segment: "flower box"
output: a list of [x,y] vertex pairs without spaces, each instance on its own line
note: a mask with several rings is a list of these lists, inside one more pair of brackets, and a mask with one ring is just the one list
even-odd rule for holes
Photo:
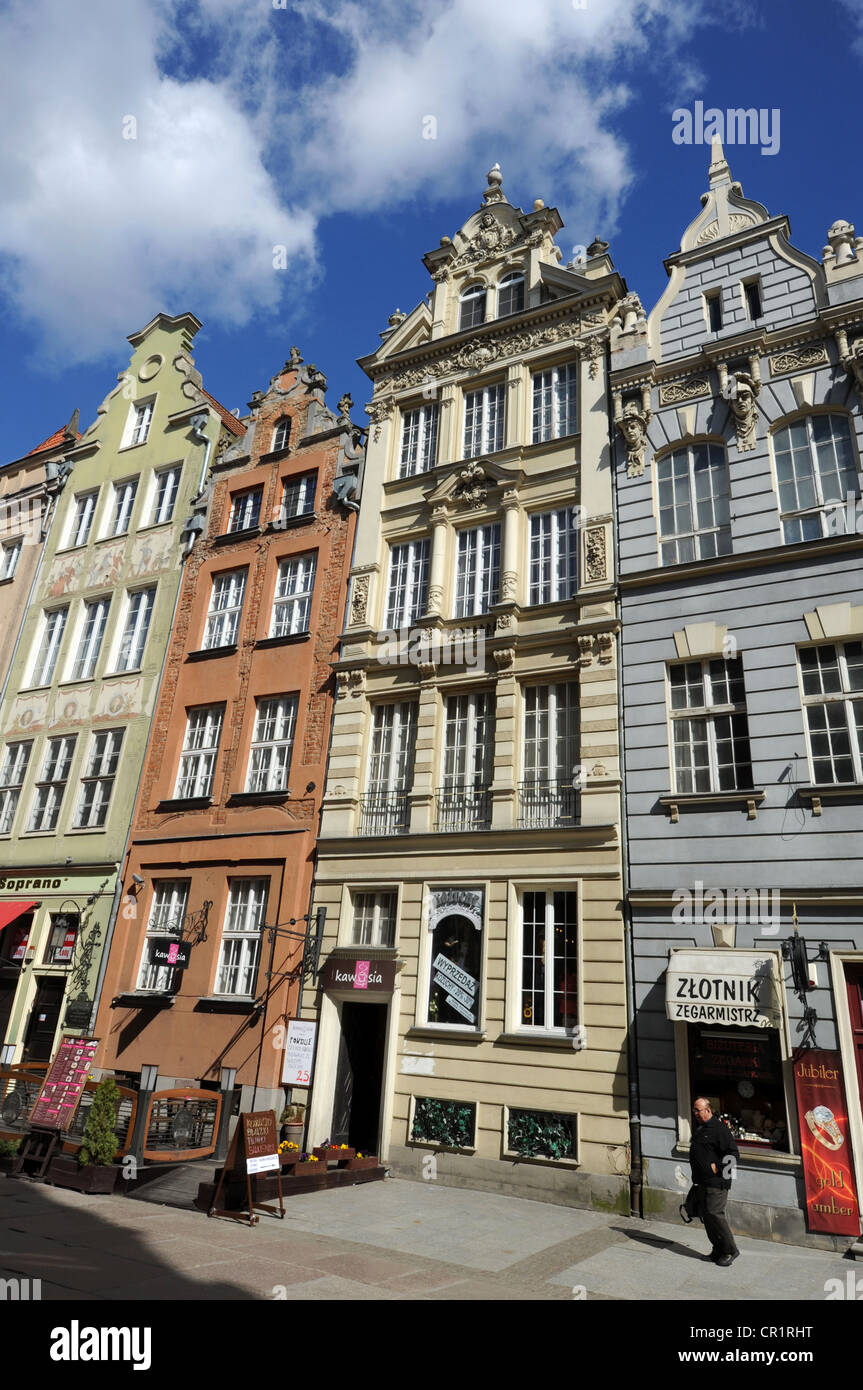
[[350,1147],[342,1148],[339,1146],[329,1146],[325,1147],[319,1146],[313,1150],[314,1155],[321,1161],[339,1161],[351,1159],[356,1156],[356,1150]]
[[47,1174],[48,1183],[86,1193],[112,1193],[121,1170],[115,1165],[79,1165],[76,1156],[61,1155],[52,1159],[49,1164]]
[[339,1166],[348,1170],[353,1171],[372,1169],[379,1166],[379,1161],[378,1157],[373,1155],[360,1157],[355,1155],[349,1159],[340,1162]]
[[318,1175],[327,1171],[326,1164],[318,1161],[307,1160],[305,1161],[296,1160],[291,1164],[287,1165],[285,1171],[288,1176],[295,1176],[297,1177]]

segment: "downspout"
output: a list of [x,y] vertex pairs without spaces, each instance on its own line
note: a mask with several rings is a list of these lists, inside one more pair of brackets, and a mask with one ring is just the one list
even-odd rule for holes
[[627,1020],[627,1059],[629,1106],[630,1154],[629,1182],[631,1214],[643,1218],[643,1163],[641,1133],[640,1084],[636,1022],[635,981],[635,958],[630,891],[630,867],[628,831],[626,813],[626,731],[623,671],[623,655],[624,629],[620,588],[620,549],[617,471],[615,465],[615,440],[612,420],[610,344],[606,344],[606,377],[608,388],[609,455],[611,464],[613,493],[613,544],[615,575],[615,611],[620,627],[617,689],[620,772],[620,820],[625,980]]

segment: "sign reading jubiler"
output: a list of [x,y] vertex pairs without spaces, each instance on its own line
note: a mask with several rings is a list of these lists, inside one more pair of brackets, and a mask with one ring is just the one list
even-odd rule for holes
[[859,1235],[860,1225],[840,1056],[838,1051],[811,1050],[804,1053],[793,1066],[800,1129],[809,1231],[855,1236]]

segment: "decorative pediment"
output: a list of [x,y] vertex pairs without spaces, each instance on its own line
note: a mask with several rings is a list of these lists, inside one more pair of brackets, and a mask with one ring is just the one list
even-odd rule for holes
[[477,458],[454,466],[452,471],[425,495],[427,503],[432,508],[442,505],[460,509],[484,507],[491,491],[504,486],[512,488],[518,485],[522,477],[520,469],[507,469],[485,458]]

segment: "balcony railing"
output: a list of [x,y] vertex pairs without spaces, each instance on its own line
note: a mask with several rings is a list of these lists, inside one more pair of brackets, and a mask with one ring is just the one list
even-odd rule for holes
[[523,828],[543,828],[573,826],[578,825],[579,793],[570,783],[559,781],[535,781],[519,783],[519,825]]
[[383,793],[370,793],[361,797],[361,811],[360,834],[364,836],[376,836],[407,833],[409,826],[409,806],[407,794],[402,792],[387,792]]
[[437,792],[437,831],[459,831],[489,828],[491,821],[491,798],[488,786],[472,787],[468,786],[440,787]]

